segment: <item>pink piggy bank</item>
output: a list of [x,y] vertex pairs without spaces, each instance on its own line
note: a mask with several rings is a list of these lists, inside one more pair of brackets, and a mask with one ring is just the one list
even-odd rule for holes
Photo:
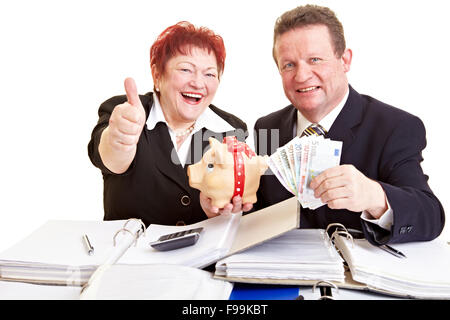
[[238,141],[235,136],[224,137],[223,144],[214,138],[209,138],[210,148],[203,156],[202,160],[195,164],[189,166],[187,171],[190,186],[199,190],[212,200],[212,205],[221,208],[228,204],[234,196],[240,195],[244,203],[254,203],[257,201],[256,192],[259,186],[260,181],[260,177],[268,168],[266,161],[267,156],[257,156],[245,143]]

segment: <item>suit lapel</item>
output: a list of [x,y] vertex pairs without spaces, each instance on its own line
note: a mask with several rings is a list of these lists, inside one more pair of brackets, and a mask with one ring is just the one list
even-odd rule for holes
[[[159,121],[153,129],[149,131],[144,127],[147,132],[150,147],[155,160],[155,165],[160,172],[173,181],[188,192],[189,190],[187,176],[184,169],[181,165],[168,131],[167,125]],[[149,97],[148,102],[143,104],[146,114],[146,119],[148,119],[151,109],[153,106],[153,93],[149,93],[145,95]]]
[[294,133],[294,129],[296,125],[297,119],[297,110],[294,106],[290,105],[286,111],[286,114],[281,121],[281,125],[279,129],[279,135],[280,147],[283,146],[290,141],[295,137]]
[[190,148],[187,157],[185,168],[184,168],[187,173],[187,166],[191,164],[194,164],[198,162],[202,159],[203,155],[203,150],[205,150],[209,145],[209,141],[206,137],[212,136],[217,138],[221,141],[217,136],[204,134],[206,130],[207,129],[203,128],[202,129],[196,132],[192,137]]
[[188,192],[188,183],[184,168],[181,165],[169,134],[167,126],[165,123],[159,122],[151,132],[150,137],[150,143],[152,147],[153,155],[155,159],[155,163],[160,172],[184,189]]
[[362,121],[363,111],[363,104],[360,96],[350,85],[348,90],[350,90],[348,98],[342,110],[334,122],[326,136],[328,138],[339,141],[343,141],[343,152],[348,149],[353,142],[355,137],[355,133],[351,130]]

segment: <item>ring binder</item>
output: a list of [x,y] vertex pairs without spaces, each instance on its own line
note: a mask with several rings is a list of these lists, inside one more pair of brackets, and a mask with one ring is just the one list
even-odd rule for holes
[[[146,229],[145,225],[142,221],[142,220],[134,218],[130,218],[124,223],[123,227],[116,232],[113,238],[113,245],[115,248],[116,244],[116,237],[119,233],[123,232],[127,232],[131,234],[135,239],[134,241],[134,245],[137,246],[137,241],[139,237],[143,234],[145,235],[146,231]],[[130,221],[136,221],[140,223],[142,228],[140,229],[134,234],[129,230],[125,228]]]
[[[431,241],[395,244],[396,247],[407,255],[408,259],[399,259],[383,252],[364,238],[364,232],[356,229],[347,228],[338,224],[331,224],[325,229],[295,229],[284,235],[267,241],[256,248],[249,249],[242,255],[238,253],[221,260],[216,265],[215,278],[235,282],[311,286],[319,279],[331,281],[340,289],[361,290],[402,298],[429,299],[450,299],[450,257],[449,244],[440,238]],[[289,252],[301,252],[303,243],[309,246],[311,254],[305,253],[301,258],[289,260],[295,273],[288,270],[286,257]],[[334,254],[339,253],[341,257],[335,261],[330,260],[328,265],[319,271],[322,262],[328,260],[317,253],[327,251]],[[334,270],[341,272],[343,277],[339,279],[330,279]],[[309,275],[309,266],[316,272],[306,279],[305,274]],[[310,236],[309,232],[317,232],[314,238]],[[322,298],[330,298],[326,291]],[[328,234],[333,231],[332,241]],[[295,276],[301,273],[302,279]],[[331,288],[322,288],[323,292]],[[284,249],[274,250],[275,247]],[[317,282],[314,287],[321,285]],[[292,233],[293,238],[288,237]],[[314,259],[320,256],[320,260]]]
[[[204,268],[221,259],[232,254],[255,246],[265,240],[274,238],[290,230],[297,230],[299,214],[297,210],[298,201],[293,197],[272,206],[242,217],[239,213],[228,216],[221,215],[184,227],[153,224],[144,226],[138,219],[107,221],[76,221],[54,220],[48,221],[23,240],[0,254],[0,280],[7,280],[33,283],[83,286],[93,277],[104,269],[99,266],[134,264],[178,264],[196,268]],[[205,232],[194,250],[190,249],[160,253],[153,252],[148,244],[162,235],[199,227],[204,227]],[[96,254],[91,256],[86,254],[86,249],[79,237],[87,233],[95,245]],[[136,246],[131,245],[137,240]],[[71,270],[77,270],[76,274]]]

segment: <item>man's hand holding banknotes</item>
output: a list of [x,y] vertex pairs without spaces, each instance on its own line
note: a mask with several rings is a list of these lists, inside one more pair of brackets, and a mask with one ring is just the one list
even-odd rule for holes
[[366,211],[377,220],[388,209],[386,201],[386,197],[381,185],[377,182],[368,178],[364,175],[352,165],[342,165],[330,168],[324,171],[312,180],[309,187],[314,190],[314,196],[321,199],[322,202],[327,204],[330,209],[347,209],[351,211],[358,212]]
[[303,207],[314,209],[326,204],[330,209],[346,209],[356,212],[366,211],[376,219],[380,218],[383,213],[388,209],[385,194],[379,183],[366,177],[352,165],[339,165],[342,146],[342,142],[326,139],[322,136],[309,136],[305,137],[296,137],[284,146],[279,148],[269,159],[269,167],[284,187],[298,198]]

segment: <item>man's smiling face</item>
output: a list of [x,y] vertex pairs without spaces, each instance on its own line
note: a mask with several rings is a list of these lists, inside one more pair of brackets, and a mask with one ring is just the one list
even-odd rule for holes
[[343,99],[348,87],[348,82],[346,74],[350,67],[352,52],[347,48],[340,58],[336,56],[328,29],[325,25],[310,25],[304,27],[296,28],[281,34],[277,39],[275,45],[275,54],[278,67],[282,80],[285,94],[291,102],[309,121],[317,123],[335,107]]

